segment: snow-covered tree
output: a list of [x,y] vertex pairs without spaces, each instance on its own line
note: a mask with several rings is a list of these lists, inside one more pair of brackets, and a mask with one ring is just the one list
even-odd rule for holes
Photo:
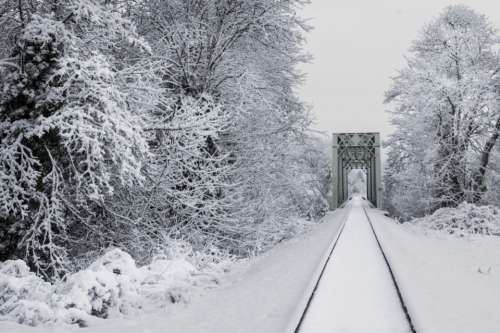
[[82,225],[99,225],[105,210],[105,202],[120,186],[131,186],[143,182],[142,167],[143,156],[148,154],[148,144],[143,134],[144,120],[137,106],[143,98],[136,95],[142,90],[131,91],[130,87],[138,88],[144,81],[128,71],[128,64],[118,57],[121,48],[135,48],[139,53],[147,50],[147,44],[138,36],[132,23],[120,15],[120,9],[108,1],[48,1],[21,2],[9,11],[10,20],[4,20],[2,30],[13,24],[14,38],[4,41],[10,54],[0,62],[0,206],[2,258],[10,257],[21,250],[33,268],[47,276],[61,276],[68,268],[68,243]]
[[311,120],[307,109],[294,93],[294,88],[303,79],[295,66],[309,58],[301,52],[306,26],[296,13],[304,1],[238,0],[158,0],[144,1],[74,0],[10,1],[0,0],[0,29],[9,33],[0,35],[0,259],[25,258],[33,269],[47,277],[56,277],[86,262],[109,246],[119,247],[131,253],[138,262],[146,263],[155,252],[162,252],[174,238],[186,240],[197,250],[217,248],[243,255],[264,249],[295,232],[294,217],[316,218],[325,212],[329,172],[327,153],[320,142],[306,131]]
[[498,52],[498,37],[487,18],[462,5],[448,7],[434,20],[424,28],[420,36],[413,44],[407,64],[393,81],[393,86],[387,93],[387,101],[390,105],[396,131],[389,140],[389,157],[388,186],[394,189],[389,200],[402,211],[414,204],[413,213],[421,213],[445,206],[454,206],[465,200],[475,202],[480,201],[486,189],[485,175],[489,167],[490,155],[497,140],[500,121],[498,97],[498,80],[500,73],[500,60]]
[[[308,58],[302,53],[303,32],[308,29],[297,15],[296,10],[304,2],[258,0],[184,1],[170,0],[137,2],[137,22],[141,22],[141,30],[153,46],[156,56],[165,60],[163,79],[166,94],[172,97],[163,117],[173,123],[178,114],[168,111],[180,108],[178,104],[191,98],[199,100],[201,96],[211,96],[213,107],[220,108],[212,122],[217,131],[205,134],[205,150],[210,153],[202,158],[207,158],[206,169],[192,169],[184,175],[190,179],[203,179],[206,171],[214,175],[206,180],[221,192],[218,196],[204,196],[202,207],[219,207],[216,214],[194,214],[192,218],[179,218],[188,211],[179,206],[169,210],[169,221],[191,221],[186,228],[197,228],[189,235],[198,234],[200,225],[213,226],[200,232],[237,250],[252,248],[255,232],[264,221],[277,221],[271,232],[277,234],[290,215],[316,216],[325,210],[324,195],[313,189],[318,185],[310,179],[320,179],[309,166],[305,156],[300,156],[298,152],[317,151],[305,132],[310,120],[306,108],[295,96],[292,88],[302,80],[295,66]],[[178,194],[171,197],[189,197],[197,203],[201,192],[195,193],[174,184],[186,182],[181,178],[165,173],[160,181],[170,193],[174,187]],[[190,145],[188,137],[178,132],[178,144]],[[165,154],[173,146],[169,145],[156,150]],[[226,159],[221,163],[212,163],[213,156]],[[161,146],[166,142],[156,142]]]

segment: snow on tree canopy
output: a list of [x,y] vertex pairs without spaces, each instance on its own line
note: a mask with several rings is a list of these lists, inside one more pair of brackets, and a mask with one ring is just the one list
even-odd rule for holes
[[149,307],[148,302],[163,307],[187,301],[190,288],[215,284],[227,261],[261,252],[309,228],[327,209],[329,166],[326,144],[308,133],[310,116],[292,88],[302,80],[296,66],[308,59],[301,47],[307,26],[297,15],[301,0],[276,3],[270,0],[202,1],[159,0],[132,2],[95,0],[0,1],[0,30],[10,32],[0,37],[0,260],[23,259],[33,278],[50,282],[54,297],[41,302],[37,297],[18,298],[19,311],[5,313],[5,318],[33,325],[60,322],[86,326],[93,317],[103,318],[133,314]]
[[[148,146],[143,130],[143,117],[136,111],[139,91],[131,92],[128,85],[143,85],[128,73],[123,74],[124,65],[118,67],[113,48],[118,43],[132,43],[141,47],[146,45],[137,35],[131,22],[106,6],[93,1],[69,1],[44,14],[43,8],[29,16],[12,54],[20,59],[17,66],[4,68],[5,76],[0,83],[0,181],[0,217],[11,225],[4,232],[14,235],[30,264],[39,272],[56,278],[66,271],[69,265],[65,244],[68,240],[67,229],[95,218],[98,207],[103,207],[104,200],[115,193],[117,187],[138,185],[143,181],[142,166],[143,156],[148,154]],[[58,15],[68,18],[61,20]]]
[[500,126],[498,92],[500,55],[498,51],[499,39],[491,23],[486,17],[463,5],[453,5],[445,8],[440,15],[424,27],[418,39],[413,42],[407,64],[393,80],[393,84],[386,94],[386,102],[390,103],[393,123],[396,129],[387,142],[389,147],[386,186],[390,203],[402,216],[419,216],[430,213],[441,207],[454,207],[464,201],[480,203],[487,191],[487,174],[491,167],[490,163],[499,134]]

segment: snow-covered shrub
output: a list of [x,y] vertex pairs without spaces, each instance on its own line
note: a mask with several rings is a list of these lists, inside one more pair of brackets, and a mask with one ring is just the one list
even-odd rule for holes
[[221,275],[228,271],[231,264],[235,262],[235,257],[226,250],[221,250],[219,247],[207,245],[202,250],[195,250],[191,244],[187,241],[165,238],[163,244],[155,249],[152,262],[140,268],[143,274],[143,278],[141,288],[141,294],[155,303],[160,306],[165,306],[172,303],[185,302],[189,301],[190,291],[193,287],[208,288],[218,285]]
[[195,279],[194,275],[199,271],[193,265],[184,259],[171,260],[159,258],[155,258],[151,264],[141,267],[140,270],[143,275],[140,290],[142,295],[157,305],[162,306],[173,303],[185,302],[187,299],[185,295],[190,287],[195,283]]
[[102,318],[106,318],[122,314],[131,314],[142,307],[142,301],[139,295],[139,288],[142,278],[140,272],[136,266],[135,261],[126,253],[118,249],[113,249],[105,254],[90,265],[90,267],[69,276],[66,282],[59,287],[58,292],[61,296],[61,305],[66,309],[76,308],[86,314]]
[[172,241],[171,250],[155,257],[151,263],[138,268],[133,258],[127,253],[118,249],[111,249],[98,258],[87,267],[73,274],[69,274],[65,280],[52,284],[43,280],[30,270],[23,260],[7,261],[0,264],[0,318],[32,326],[55,323],[76,324],[80,326],[87,326],[92,317],[104,318],[137,315],[146,310],[164,308],[177,303],[185,303],[189,301],[191,293],[197,288],[201,289],[216,285],[220,276],[233,261],[231,256],[222,254],[216,250],[199,253],[194,251],[188,243],[179,241]]
[[411,224],[426,231],[432,231],[443,232],[452,235],[460,236],[473,235],[495,235],[500,236],[500,212],[499,208],[492,205],[480,206],[464,202],[455,208],[442,208],[438,210],[431,215],[425,217],[412,220]]
[[55,321],[55,314],[50,305],[53,288],[50,283],[44,281],[33,273],[29,269],[25,262],[21,260],[8,260],[0,264],[0,319],[14,321],[18,323],[34,326],[49,323]]
[[313,220],[309,220],[304,218],[294,217],[289,217],[288,219],[284,219],[279,216],[274,216],[264,221],[259,225],[257,230],[254,235],[254,243],[251,250],[253,255],[257,255],[268,250],[277,244],[292,238],[293,237],[311,230],[315,226],[317,222]]
[[229,250],[223,250],[218,247],[214,246],[208,246],[202,251],[193,251],[189,257],[190,262],[192,262],[198,270],[207,272],[211,272],[215,275],[219,274],[228,270],[228,268],[236,259],[234,255],[230,254]]

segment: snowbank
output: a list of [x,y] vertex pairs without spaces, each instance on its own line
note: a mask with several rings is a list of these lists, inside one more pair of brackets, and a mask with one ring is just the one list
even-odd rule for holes
[[29,326],[75,324],[83,327],[95,322],[97,318],[121,318],[134,316],[146,311],[160,308],[164,309],[173,304],[186,302],[192,289],[212,286],[218,283],[218,277],[228,262],[219,262],[217,266],[209,254],[190,257],[176,255],[175,259],[165,256],[155,258],[150,265],[138,267],[130,255],[118,249],[112,249],[96,260],[87,268],[69,276],[65,281],[52,285],[44,281],[31,272],[23,260],[0,262],[0,321],[11,321]]
[[442,208],[438,210],[431,215],[411,221],[411,223],[426,233],[441,232],[458,236],[479,235],[500,235],[500,212],[498,208],[494,206],[478,206],[465,202],[455,208]]
[[[369,213],[396,276],[417,332],[436,333],[450,332],[457,333],[479,332],[484,333],[500,332],[500,255],[500,237],[490,236],[458,237],[444,233],[427,233],[408,224],[399,225],[379,212],[370,209]],[[456,216],[462,217],[467,208],[462,206],[462,210],[452,212],[451,218],[442,212],[432,218],[443,216],[444,220],[452,219]],[[454,227],[450,230],[458,230]]]
[[[0,323],[0,331],[23,333],[63,332],[106,333],[164,332],[175,333],[252,333],[256,332],[265,333],[288,332],[292,318],[301,313],[300,309],[310,292],[309,288],[324,256],[339,230],[345,214],[343,209],[327,215],[324,223],[318,225],[310,232],[280,244],[263,255],[246,262],[241,262],[232,266],[232,272],[226,275],[219,288],[213,289],[204,293],[193,294],[190,303],[183,303],[173,312],[158,312],[145,316],[133,318],[129,316],[98,321],[86,328],[65,327],[60,325],[52,327],[32,327],[16,325],[8,322]],[[189,270],[193,267],[164,262],[165,266],[159,264],[139,269],[139,275],[145,274],[146,278],[137,278],[142,282],[139,292],[144,293],[151,291],[147,287],[148,283],[171,286],[168,282],[159,282],[155,279],[175,281],[200,282],[205,283],[199,275]],[[106,264],[106,260],[99,260],[95,267],[98,271],[124,268],[122,272],[127,272],[132,267],[125,257],[112,262],[123,263],[120,267]],[[161,298],[162,288],[153,287],[152,291]],[[125,275],[131,278],[138,272],[133,270]],[[175,295],[174,288],[168,287],[168,295]],[[162,266],[170,272],[170,277],[164,274]],[[179,270],[168,268],[172,264]],[[88,303],[80,306],[88,309]],[[123,304],[121,300],[116,300],[117,304]],[[131,281],[131,286],[138,286]],[[121,306],[113,306],[115,310]],[[96,308],[100,306],[98,301]]]
[[0,264],[0,318],[4,320],[9,320],[33,326],[53,321],[56,315],[50,305],[52,292],[52,286],[42,280],[30,271],[24,261],[20,260],[10,260]]

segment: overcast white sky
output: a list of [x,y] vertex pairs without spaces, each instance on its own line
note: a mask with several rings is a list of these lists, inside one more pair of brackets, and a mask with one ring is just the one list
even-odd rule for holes
[[500,0],[470,0],[458,2],[438,0],[312,0],[312,4],[305,8],[303,16],[311,19],[310,24],[315,28],[309,35],[307,48],[314,58],[313,62],[303,67],[308,78],[299,93],[306,102],[313,104],[316,121],[315,128],[328,132],[361,131],[370,131],[381,132],[384,137],[390,132],[388,117],[384,111],[383,98],[384,93],[390,85],[390,80],[404,64],[404,56],[421,28],[440,12],[447,5],[459,3],[466,4],[481,13],[487,15],[496,27],[500,28]]

